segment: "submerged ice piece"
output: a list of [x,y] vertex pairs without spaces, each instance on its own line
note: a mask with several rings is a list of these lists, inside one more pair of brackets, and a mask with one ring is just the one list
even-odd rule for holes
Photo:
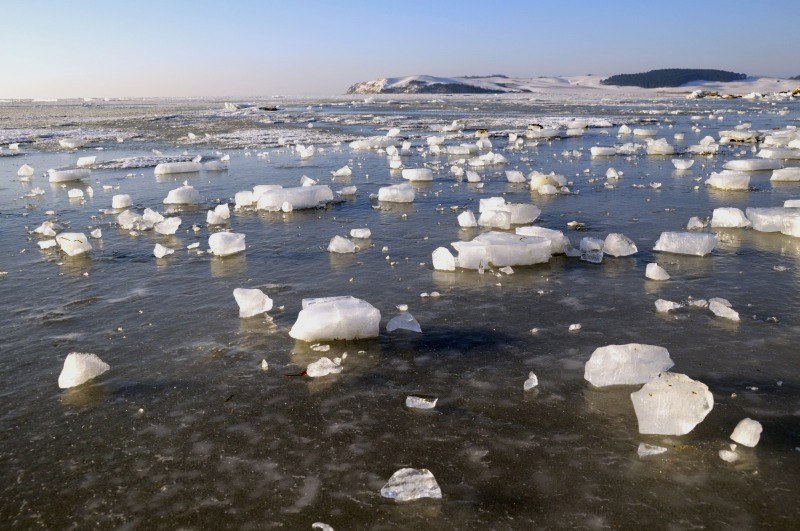
[[702,256],[706,255],[712,252],[716,245],[717,239],[716,234],[706,233],[668,232],[663,232],[655,244],[653,250],[658,251],[679,254]]
[[632,343],[623,345],[610,345],[596,349],[585,365],[584,378],[596,387],[616,385],[631,385],[647,383],[664,371],[669,370],[674,364],[667,349],[659,346]]
[[399,502],[410,501],[422,498],[429,498],[440,499],[442,496],[441,490],[434,476],[429,470],[425,469],[402,468],[395,472],[388,481],[381,489],[381,496],[388,498],[394,499]]
[[750,177],[747,173],[737,171],[723,170],[722,172],[716,173],[712,173],[709,178],[704,183],[710,187],[722,190],[737,190],[746,191],[749,189]]
[[314,378],[326,376],[330,374],[340,374],[344,368],[339,364],[327,357],[323,357],[318,360],[309,364],[306,370],[306,375],[309,377]]
[[245,251],[245,234],[226,232],[221,232],[210,235],[208,242],[211,253],[217,256],[223,257],[239,253]]
[[198,191],[193,186],[185,185],[178,188],[171,190],[163,201],[164,204],[198,204],[202,199]]
[[154,170],[155,175],[161,175],[183,173],[199,172],[201,170],[201,166],[200,162],[189,161],[185,162],[177,162],[161,163],[156,166]]
[[71,169],[59,170],[51,169],[48,170],[49,182],[56,183],[78,181],[89,177],[91,173],[89,169]]
[[296,321],[290,331],[290,336],[295,339],[311,342],[315,341],[350,340],[377,337],[379,333],[380,311],[366,301],[349,296],[306,299],[302,301],[303,308],[299,313]]
[[55,238],[57,243],[61,250],[69,256],[76,256],[90,251],[92,247],[84,233],[60,233]]
[[655,379],[645,384],[642,389],[631,394],[632,399],[639,426],[639,432],[643,434],[672,435],[683,435],[692,431],[707,415],[712,410],[714,403],[713,396],[706,385],[679,373],[664,372]]
[[412,185],[407,183],[405,184],[391,185],[389,186],[381,187],[378,192],[378,200],[381,201],[386,202],[409,203],[414,201],[415,195],[415,191]]
[[407,330],[418,333],[422,332],[419,322],[408,312],[402,312],[401,314],[391,319],[386,326],[386,331],[389,333],[393,332],[398,329]]
[[332,189],[326,185],[313,185],[306,186],[283,188],[275,188],[262,193],[257,202],[257,209],[275,212],[286,209],[284,207],[287,203],[294,210],[316,208],[324,205],[334,200]]
[[273,300],[265,294],[259,289],[236,288],[233,292],[234,297],[239,307],[239,314],[240,318],[247,318],[262,314],[271,310],[273,306]]
[[89,353],[83,353],[73,352],[68,354],[61,372],[58,379],[58,386],[63,389],[78,386],[104,373],[110,369],[109,365],[101,360],[97,355]]
[[538,237],[519,236],[519,235],[500,232],[485,232],[468,242],[461,241],[451,243],[452,247],[458,251],[457,266],[466,269],[478,269],[482,266],[493,265],[497,267],[530,265],[549,262],[551,254],[551,243],[549,239]]

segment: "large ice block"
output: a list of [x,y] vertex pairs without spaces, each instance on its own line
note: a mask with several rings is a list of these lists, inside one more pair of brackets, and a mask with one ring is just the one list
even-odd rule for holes
[[335,297],[308,299],[303,300],[303,308],[299,313],[296,321],[290,331],[290,336],[295,339],[311,342],[316,341],[349,340],[377,337],[379,333],[380,311],[366,301],[349,296]]
[[714,403],[713,396],[706,385],[683,374],[664,372],[655,379],[645,384],[640,391],[632,393],[631,397],[638,422],[640,434],[683,435],[692,431],[707,415],[712,410]]
[[668,232],[663,232],[655,244],[653,249],[657,251],[681,254],[703,256],[712,252],[716,245],[717,239],[716,234],[706,233]]
[[272,189],[267,191],[260,195],[257,204],[257,209],[275,212],[284,209],[284,206],[287,202],[291,206],[293,210],[314,208],[325,205],[333,200],[333,193],[329,186],[325,185],[314,185],[308,186]]
[[669,370],[674,364],[667,349],[659,346],[633,343],[621,345],[610,345],[598,348],[594,351],[585,366],[584,378],[596,387],[616,385],[631,385],[647,383],[656,377],[662,372]]

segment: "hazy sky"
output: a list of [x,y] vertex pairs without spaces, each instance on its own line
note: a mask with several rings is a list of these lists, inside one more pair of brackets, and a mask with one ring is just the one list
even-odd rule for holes
[[415,74],[448,75],[504,74],[522,76],[626,73],[665,67],[696,67],[719,68],[755,75],[791,76],[800,74],[800,0],[650,1],[489,0],[309,1],[95,0],[0,0],[0,97],[239,96],[343,93],[353,81]]

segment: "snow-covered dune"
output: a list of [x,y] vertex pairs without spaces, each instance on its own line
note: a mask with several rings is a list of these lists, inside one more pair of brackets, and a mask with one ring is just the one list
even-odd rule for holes
[[723,82],[712,82],[698,81],[678,87],[670,87],[646,89],[638,87],[603,85],[599,82],[609,76],[595,75],[552,77],[518,78],[497,75],[493,76],[445,77],[425,75],[417,75],[404,77],[385,78],[356,83],[347,90],[350,94],[403,94],[426,93],[529,93],[543,94],[566,91],[579,92],[597,92],[638,95],[669,94],[688,94],[696,90],[703,90],[735,95],[743,95],[755,92],[765,94],[790,90],[800,87],[800,82],[786,79],[763,77],[749,77],[743,81]]

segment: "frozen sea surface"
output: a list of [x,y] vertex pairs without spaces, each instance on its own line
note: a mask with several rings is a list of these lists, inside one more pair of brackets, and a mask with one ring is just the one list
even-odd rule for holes
[[[740,229],[718,229],[718,248],[705,258],[651,252],[662,231],[681,231],[691,216],[709,217],[717,207],[771,207],[800,197],[800,183],[769,183],[770,172],[751,172],[751,192],[720,192],[705,188],[702,181],[729,159],[753,157],[749,145],[722,146],[715,157],[698,157],[689,171],[675,171],[669,157],[640,155],[590,158],[589,147],[642,140],[616,137],[618,125],[654,128],[679,150],[744,122],[763,130],[799,124],[795,102],[648,100],[555,100],[517,96],[292,99],[267,99],[248,109],[225,111],[222,100],[0,103],[0,146],[0,181],[0,272],[0,332],[0,519],[5,527],[306,528],[319,520],[338,528],[686,528],[789,529],[800,518],[800,238]],[[565,231],[576,247],[581,237],[622,233],[637,243],[638,254],[593,264],[560,255],[543,265],[514,268],[514,273],[432,270],[431,251],[480,234],[478,229],[459,229],[456,215],[493,195],[542,208],[537,225]],[[583,379],[584,365],[597,346],[640,342],[667,347],[678,371],[706,384],[714,395],[715,408],[694,431],[682,437],[640,436],[630,396],[639,386],[594,389]],[[359,192],[325,208],[284,213],[234,212],[224,228],[246,234],[246,252],[223,259],[186,250],[194,242],[207,249],[206,211],[259,183],[298,186],[304,174],[336,190],[355,185]],[[288,337],[304,298],[342,295],[362,298],[382,311],[381,336],[376,340],[329,343],[329,350]],[[413,204],[379,204],[369,198],[379,187],[404,182],[399,171],[390,172],[385,153],[349,150],[347,141],[385,133],[394,126],[413,144],[405,166],[433,168],[434,182],[417,183]],[[186,180],[200,192],[204,204],[179,211],[183,222],[175,236],[121,230],[107,210],[114,194],[129,194],[137,211],[149,207],[163,212],[162,198]],[[484,127],[509,164],[479,170],[482,184],[456,181],[448,169],[458,157],[423,155],[426,138],[454,120],[462,121],[463,133],[447,133],[447,146],[475,140],[475,129]],[[443,497],[402,504],[381,497],[380,489],[396,470],[407,467],[431,470]],[[72,233],[103,229],[88,256],[67,257],[38,247],[33,229],[52,218]],[[64,359],[72,351],[96,353],[112,370],[85,385],[61,391],[56,384]],[[508,132],[523,134],[529,123],[564,126],[578,116],[592,124],[581,136],[506,149]],[[505,180],[504,169],[564,174],[575,194],[544,197]],[[137,165],[106,163],[81,185],[50,185],[44,172],[96,154],[98,163],[136,157]],[[740,323],[722,319],[701,308],[656,315],[655,299],[682,300],[724,296],[741,316]],[[153,176],[160,156],[182,161],[198,154],[210,159],[230,154],[229,171]],[[737,423],[747,416],[763,423],[759,446],[736,449],[740,459],[731,465],[717,457]],[[232,291],[240,287],[262,289],[275,303],[268,315],[240,320]],[[328,254],[330,238],[365,226],[372,232],[357,254]],[[422,334],[383,332],[400,303],[421,323]],[[304,368],[321,357],[342,358],[342,373],[314,379],[303,376]],[[407,395],[438,397],[436,409],[424,411],[403,407]],[[645,280],[645,266],[655,260],[672,276],[666,283]],[[312,144],[325,150],[304,161],[287,144]],[[663,454],[640,458],[636,453],[640,442],[668,448]],[[58,138],[88,139],[77,152],[58,148]],[[36,168],[32,182],[21,182],[16,170],[24,163]],[[612,190],[603,186],[610,166],[623,173]],[[156,242],[177,250],[162,260],[151,255]],[[540,385],[526,394],[522,384],[532,370]],[[67,198],[69,188],[94,189],[81,200]],[[347,163],[354,169],[349,177],[330,176]],[[585,224],[580,232],[566,228],[572,220]],[[5,145],[21,141],[19,155]],[[36,186],[45,194],[25,197]]]

